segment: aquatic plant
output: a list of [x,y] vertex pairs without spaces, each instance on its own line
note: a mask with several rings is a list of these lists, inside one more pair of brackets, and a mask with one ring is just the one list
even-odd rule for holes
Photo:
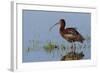
[[57,49],[59,55],[62,56],[68,51],[66,50],[67,48],[64,43],[62,43],[58,46],[60,47]]
[[32,40],[32,48],[35,49],[39,48],[39,40]]
[[28,52],[27,53],[32,51],[32,48],[28,47],[24,49],[24,52]]
[[25,51],[27,52],[31,52],[39,48],[39,41],[37,40],[29,40],[29,45],[26,49]]
[[56,49],[57,48],[59,47],[54,43],[53,42],[49,42],[43,46],[44,50],[49,53],[50,53]]
[[61,49],[65,51],[66,50],[66,46],[63,44],[61,44]]

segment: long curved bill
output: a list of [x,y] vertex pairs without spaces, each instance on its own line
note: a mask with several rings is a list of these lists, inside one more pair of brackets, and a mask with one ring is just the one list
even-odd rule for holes
[[51,27],[50,27],[49,31],[51,31],[53,27],[57,25],[58,24],[60,23],[57,23],[55,24]]

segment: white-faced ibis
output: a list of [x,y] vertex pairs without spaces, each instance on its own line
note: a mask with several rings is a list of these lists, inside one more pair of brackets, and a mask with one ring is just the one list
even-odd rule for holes
[[85,40],[81,34],[74,28],[68,28],[70,27],[66,28],[65,27],[66,23],[64,19],[60,19],[60,21],[51,27],[50,30],[54,27],[54,26],[59,24],[60,26],[60,27],[59,31],[61,36],[66,40],[71,43],[72,43],[72,44],[71,48],[74,52],[76,48],[75,47],[75,43],[73,42],[78,42],[83,43],[84,39]]

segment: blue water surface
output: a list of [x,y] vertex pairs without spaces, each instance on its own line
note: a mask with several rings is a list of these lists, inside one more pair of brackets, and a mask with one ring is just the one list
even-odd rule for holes
[[[59,33],[59,26],[55,26],[50,32],[49,29],[49,28],[57,22],[60,20],[58,19],[65,19],[66,23],[66,27],[75,27],[83,36],[84,37],[87,39],[88,36],[89,38],[89,40],[85,40],[87,41],[83,44],[87,44],[87,48],[86,46],[84,50],[84,48],[78,51],[83,51],[85,55],[86,56],[82,59],[90,59],[91,57],[91,38],[90,40],[91,36],[91,15],[90,13],[68,12],[59,12],[51,11],[53,12],[49,11],[41,11],[27,10],[23,10],[22,14],[23,20],[22,18],[23,22],[22,20],[23,28],[23,44],[22,61],[25,62],[32,62],[49,61],[59,61],[61,58],[61,54],[63,55],[66,53],[62,51],[58,51],[57,53],[57,50],[53,51],[52,53],[48,53],[44,50],[43,45],[44,45],[48,42],[51,41],[55,42],[60,45],[60,44],[64,43],[66,46],[67,48],[69,43],[64,39],[63,39]],[[28,51],[27,53],[27,48],[31,48],[31,51]],[[33,45],[33,43],[34,39],[35,41]],[[33,46],[34,44],[34,48],[33,50]],[[66,51],[67,53],[67,50]]]

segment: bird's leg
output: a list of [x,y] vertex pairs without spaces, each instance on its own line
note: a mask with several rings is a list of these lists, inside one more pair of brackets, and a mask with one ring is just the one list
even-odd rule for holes
[[74,52],[74,46],[72,41],[71,52]]
[[71,50],[74,54],[76,50],[76,46],[75,42],[72,42]]
[[73,50],[74,54],[76,50],[76,44],[74,42],[73,46],[74,45]]

